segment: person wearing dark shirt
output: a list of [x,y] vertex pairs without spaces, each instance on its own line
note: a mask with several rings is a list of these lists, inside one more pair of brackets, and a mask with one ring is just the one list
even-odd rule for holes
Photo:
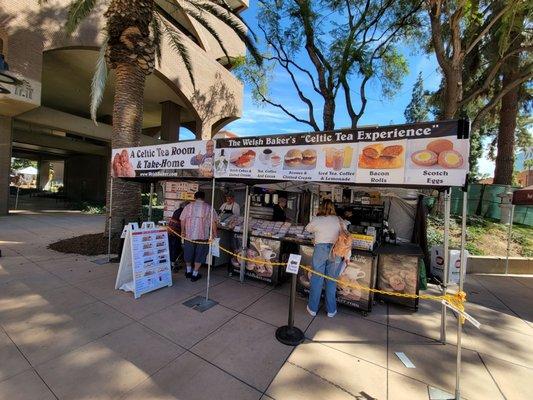
[[278,204],[274,205],[273,210],[273,216],[272,220],[276,222],[280,222],[278,221],[284,222],[289,220],[286,213],[287,207],[287,199],[283,197],[279,197]]
[[[182,253],[182,249],[181,238],[175,234],[170,230],[168,235],[169,245],[169,252],[171,264],[174,270],[177,270],[179,267],[177,261],[178,256]],[[181,224],[180,217],[182,212],[184,208],[189,202],[183,202],[174,212],[168,223],[168,225],[172,230],[181,235]]]

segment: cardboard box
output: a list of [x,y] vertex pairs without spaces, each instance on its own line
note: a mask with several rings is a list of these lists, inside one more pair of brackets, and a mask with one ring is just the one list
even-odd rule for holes
[[[443,246],[433,246],[431,249],[431,255],[430,270],[431,274],[437,277],[442,281],[444,276],[444,251]],[[459,283],[461,261],[460,256],[460,250],[454,249],[449,249],[448,283]],[[469,253],[465,249],[466,259],[467,261]],[[465,262],[465,271],[467,266]]]

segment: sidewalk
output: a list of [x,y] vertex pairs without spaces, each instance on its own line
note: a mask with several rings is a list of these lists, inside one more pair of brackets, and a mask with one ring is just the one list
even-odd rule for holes
[[[327,318],[322,310],[314,319],[305,312],[305,301],[296,301],[296,325],[305,331],[307,341],[294,349],[278,343],[274,336],[276,328],[286,323],[289,285],[274,288],[251,280],[241,285],[236,279],[227,277],[224,270],[214,270],[209,295],[220,304],[202,314],[181,304],[186,300],[205,291],[206,279],[192,283],[179,274],[174,274],[174,285],[133,300],[132,294],[113,290],[118,264],[99,265],[91,261],[102,257],[73,256],[46,250],[47,244],[63,238],[102,231],[104,217],[78,214],[20,214],[0,218],[0,340],[0,399],[233,399],[391,399],[428,400],[429,386],[453,393],[455,385],[455,345],[456,319],[450,315],[448,319],[448,345],[439,344],[440,304],[422,301],[417,314],[398,307],[378,303],[367,317],[343,307],[334,319]],[[529,399],[533,377],[533,277],[469,276],[465,287],[470,299],[466,310],[483,324],[479,332],[471,325],[465,325],[464,336],[462,393],[465,399]],[[403,351],[417,368],[407,369],[394,353]]]

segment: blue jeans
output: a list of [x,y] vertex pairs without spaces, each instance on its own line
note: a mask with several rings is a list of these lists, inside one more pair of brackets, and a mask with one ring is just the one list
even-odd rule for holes
[[[342,259],[339,257],[332,258],[331,251],[333,244],[327,243],[320,243],[315,245],[312,259],[313,269],[318,272],[334,278],[338,277],[340,273],[342,265]],[[313,274],[310,281],[311,285],[309,296],[309,309],[314,312],[318,311],[324,281],[323,277]],[[336,282],[326,279],[325,286],[325,290],[326,308],[328,313],[332,313],[336,312]]]

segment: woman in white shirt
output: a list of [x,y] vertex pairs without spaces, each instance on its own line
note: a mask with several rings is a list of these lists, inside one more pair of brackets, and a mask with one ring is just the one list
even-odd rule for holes
[[[318,272],[334,278],[338,277],[342,268],[342,258],[332,256],[332,249],[339,235],[341,229],[341,225],[346,223],[336,215],[335,209],[331,200],[326,199],[321,203],[317,216],[312,219],[305,229],[314,234],[314,250],[312,259],[313,269]],[[307,310],[311,316],[315,316],[318,310],[323,286],[324,284],[324,278],[313,273],[310,281],[311,285]],[[326,279],[325,286],[325,296],[327,313],[328,317],[333,317],[337,314],[336,297],[336,282]]]

